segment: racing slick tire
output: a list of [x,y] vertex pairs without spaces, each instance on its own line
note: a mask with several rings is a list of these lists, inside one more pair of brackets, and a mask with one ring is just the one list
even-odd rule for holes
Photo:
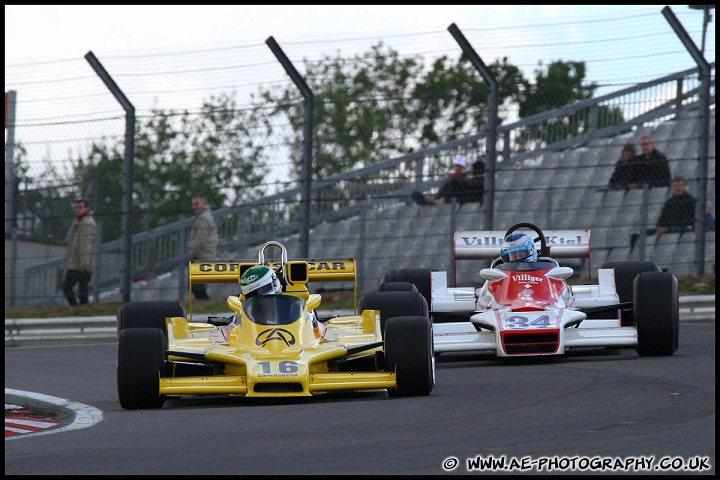
[[[419,292],[423,295],[430,309],[431,306],[431,274],[432,270],[428,269],[414,268],[407,268],[405,269],[398,269],[387,272],[383,277],[382,282],[378,287],[378,291],[403,290],[408,287],[400,287],[400,285],[409,284],[414,285]],[[448,317],[435,315],[431,317],[431,323],[453,322],[458,320],[454,317]]]
[[166,330],[165,317],[182,317],[187,318],[186,312],[183,306],[178,302],[164,301],[151,301],[147,302],[136,302],[123,304],[119,309],[117,313],[117,322],[118,338],[121,331],[128,328],[153,328],[161,330],[164,334]]
[[396,389],[387,389],[390,397],[430,395],[435,382],[432,327],[425,316],[401,316],[388,319],[385,330],[384,356],[385,360],[385,371],[394,371],[396,375]]
[[634,280],[634,319],[637,331],[637,343],[636,350],[639,356],[662,356],[673,355],[677,350],[679,343],[679,294],[677,278],[671,273],[667,272],[641,272]]
[[414,284],[425,299],[428,305],[431,306],[431,269],[419,268],[401,268],[388,271],[384,274],[381,280],[381,283],[398,282],[408,282]]
[[[632,302],[634,297],[633,288],[633,283],[638,274],[644,272],[657,272],[661,271],[660,267],[655,263],[651,261],[608,261],[603,264],[601,268],[615,268],[615,278],[616,290],[619,297],[619,303]],[[623,310],[621,313],[621,326],[634,326],[633,314],[632,310]]]
[[381,322],[380,326],[383,339],[385,335],[386,324],[389,318],[401,316],[420,316],[424,317],[427,323],[430,324],[428,305],[424,297],[419,292],[407,291],[384,291],[380,292],[369,292],[363,295],[358,303],[358,312],[371,309],[380,311]]
[[125,409],[150,409],[161,408],[165,401],[165,396],[159,395],[159,380],[163,375],[166,343],[164,333],[156,328],[127,328],[120,331],[118,343],[117,358],[117,387],[118,397],[121,407]]

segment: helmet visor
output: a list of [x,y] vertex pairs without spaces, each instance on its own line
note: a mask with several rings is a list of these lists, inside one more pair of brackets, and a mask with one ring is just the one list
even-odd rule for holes
[[273,293],[274,289],[272,281],[260,286],[254,290],[245,294],[245,299],[250,298],[270,293]]
[[530,256],[531,252],[525,247],[522,248],[505,251],[502,257],[503,261],[508,262],[513,262],[522,260]]

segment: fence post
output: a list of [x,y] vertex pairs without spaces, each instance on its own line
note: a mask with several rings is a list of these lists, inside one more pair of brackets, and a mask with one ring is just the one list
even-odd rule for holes
[[304,104],[305,108],[303,136],[304,141],[303,152],[303,172],[301,210],[302,227],[300,234],[301,253],[305,258],[309,257],[309,237],[311,208],[312,174],[312,153],[314,122],[314,94],[305,81],[289,60],[273,37],[271,36],[266,39],[266,43],[298,88],[305,99]]
[[94,278],[93,285],[94,303],[97,304],[99,303],[100,290],[100,282],[102,259],[102,222],[97,222],[97,234],[95,243],[96,253]]
[[[356,268],[359,270],[356,273],[358,281],[358,287],[361,292],[365,292],[365,276],[366,272],[365,267],[365,245],[366,239],[367,217],[367,209],[362,209],[360,214],[359,239],[356,263]],[[362,271],[362,275],[358,274]]]
[[699,160],[696,170],[696,177],[699,183],[698,192],[699,196],[695,211],[696,234],[695,257],[696,269],[695,274],[699,276],[704,274],[705,244],[704,240],[705,232],[705,206],[707,198],[707,178],[708,166],[709,120],[711,84],[711,68],[704,56],[704,48],[700,51],[668,5],[661,10],[663,14],[697,65],[700,75],[701,83],[699,107],[701,131],[699,138],[698,154]]
[[645,261],[645,256],[646,232],[649,222],[648,217],[649,207],[649,197],[650,187],[648,183],[643,184],[640,218],[640,225],[641,225],[639,233],[640,236],[638,240],[639,244],[638,247],[639,261]]
[[180,246],[181,248],[179,256],[181,260],[178,266],[178,297],[180,300],[184,300],[186,291],[185,279],[189,277],[189,271],[186,275],[186,268],[188,268],[186,229],[181,228],[179,233],[180,237]]
[[[16,293],[15,289],[17,274],[17,255],[18,247],[17,228],[12,226],[11,232],[11,236],[12,254],[11,258],[10,279],[10,307],[15,306],[15,301]],[[25,291],[29,291],[26,287]],[[27,276],[26,278],[26,284],[27,282]]]
[[457,286],[457,275],[455,263],[454,258],[454,234],[457,230],[457,212],[459,205],[456,195],[451,197],[450,233],[449,238],[451,239],[450,246],[449,264],[451,265],[451,270],[453,281],[453,287]]

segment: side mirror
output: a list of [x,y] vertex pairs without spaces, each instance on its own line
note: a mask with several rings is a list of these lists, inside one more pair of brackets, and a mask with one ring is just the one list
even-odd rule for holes
[[492,268],[483,268],[479,273],[481,277],[490,282],[496,282],[508,278],[508,275],[504,272],[498,269]]
[[545,276],[555,280],[564,280],[574,274],[574,270],[569,267],[555,267],[546,273]]
[[238,296],[228,296],[227,299],[227,303],[228,307],[236,313],[239,314],[242,312],[242,301],[240,297]]

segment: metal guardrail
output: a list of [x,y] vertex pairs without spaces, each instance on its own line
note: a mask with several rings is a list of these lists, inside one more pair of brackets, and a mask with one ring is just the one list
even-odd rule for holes
[[[43,319],[5,319],[5,347],[64,345],[96,343],[113,343],[117,341],[117,325],[115,316],[105,316],[103,317],[70,317]],[[715,295],[702,295],[700,296],[683,296],[679,297],[680,305],[680,322],[685,323],[715,323]],[[352,314],[352,310],[334,310],[332,311],[323,311],[323,317]]]
[[684,323],[715,323],[715,295],[699,295],[697,296],[679,296],[680,306],[680,321]]
[[115,316],[106,316],[104,317],[70,317],[39,319],[5,319],[5,347],[62,345],[92,343],[107,343],[117,341],[117,321]]

